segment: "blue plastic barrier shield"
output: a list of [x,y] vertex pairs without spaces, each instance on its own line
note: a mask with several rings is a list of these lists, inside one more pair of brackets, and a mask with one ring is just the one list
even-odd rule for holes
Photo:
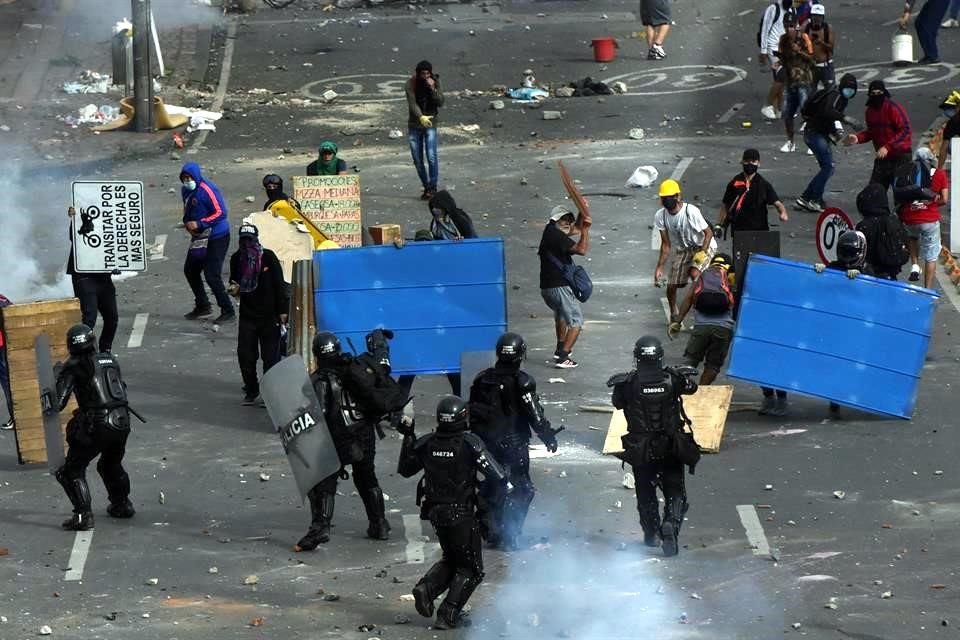
[[360,352],[365,349],[364,338],[367,332],[378,327],[392,329],[396,334],[390,346],[393,374],[427,374],[459,371],[462,351],[490,351],[507,326],[504,248],[500,237],[455,241],[409,242],[401,250],[391,246],[368,246],[315,252],[314,259],[319,269],[316,297],[317,327],[335,333],[347,347],[348,337]]
[[931,290],[863,275],[851,281],[844,271],[828,269],[817,275],[812,265],[754,254],[750,259],[746,286],[732,347],[728,375],[752,383],[831,400],[836,403],[884,415],[910,419],[914,409],[917,388],[930,338],[937,294]]

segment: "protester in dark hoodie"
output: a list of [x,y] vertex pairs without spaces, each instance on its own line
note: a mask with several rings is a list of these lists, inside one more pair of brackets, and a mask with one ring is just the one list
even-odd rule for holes
[[338,146],[333,141],[325,140],[319,145],[319,157],[306,167],[307,176],[345,175],[348,171],[348,166],[346,162],[338,157]]
[[447,190],[441,190],[430,198],[428,205],[432,217],[430,226],[434,239],[441,240],[457,240],[477,237],[472,221],[469,215],[458,207],[452,195]]
[[424,60],[417,64],[414,76],[406,82],[405,91],[408,107],[408,123],[409,145],[414,164],[423,187],[422,200],[427,200],[436,193],[439,177],[437,116],[439,108],[443,105],[443,97],[438,75],[434,74],[430,61]]
[[245,222],[239,229],[239,248],[230,258],[230,293],[240,298],[237,351],[238,361],[243,381],[244,405],[253,405],[259,401],[260,391],[257,369],[257,359],[262,360],[264,374],[281,359],[280,346],[281,326],[287,323],[289,304],[288,289],[279,260],[273,251],[263,248],[258,239],[258,228],[254,225]]
[[882,80],[874,80],[869,83],[866,103],[865,120],[866,128],[858,133],[847,135],[846,144],[859,144],[872,141],[875,151],[875,158],[872,173],[869,182],[876,182],[889,189],[898,167],[905,162],[909,162],[912,156],[912,132],[910,122],[905,108],[891,99],[890,94]]
[[879,183],[871,183],[858,194],[856,201],[857,209],[864,219],[856,225],[856,231],[863,233],[867,243],[864,273],[885,279],[896,280],[909,255],[907,247],[907,232],[900,218],[890,211],[886,189]]
[[230,242],[230,229],[226,201],[216,184],[203,178],[199,164],[191,162],[184,164],[179,176],[182,184],[181,194],[184,202],[183,225],[191,235],[191,242],[184,265],[184,272],[195,298],[195,308],[183,316],[189,320],[212,315],[212,309],[201,279],[202,274],[216,299],[222,313],[214,321],[220,323],[234,320],[236,315],[222,278],[222,270]]

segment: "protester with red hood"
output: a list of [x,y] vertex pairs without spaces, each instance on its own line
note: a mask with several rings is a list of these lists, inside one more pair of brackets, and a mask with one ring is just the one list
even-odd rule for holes
[[868,87],[867,107],[865,113],[866,129],[855,134],[847,135],[846,144],[861,144],[867,142],[872,142],[876,151],[873,169],[869,182],[882,184],[886,189],[890,186],[898,166],[905,162],[909,162],[912,156],[912,132],[910,122],[904,107],[892,100],[883,80],[872,80]]

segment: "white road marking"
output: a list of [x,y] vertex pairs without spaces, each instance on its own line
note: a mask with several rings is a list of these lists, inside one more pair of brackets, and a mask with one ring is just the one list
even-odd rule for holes
[[[674,170],[671,175],[671,179],[675,180],[679,182],[682,178],[686,170],[688,169],[694,158],[692,157],[683,157]],[[651,232],[651,249],[655,251],[659,251],[662,243],[660,232],[654,227]]]
[[[224,57],[221,66],[221,71],[215,95],[210,110],[216,112],[222,111],[222,107],[228,86],[237,31],[237,20],[229,20],[224,51]],[[201,130],[191,145],[188,154],[196,154],[205,142],[210,130]]]
[[166,241],[168,236],[165,234],[159,234],[155,236],[155,241],[148,251],[150,255],[150,260],[153,261],[165,260],[166,259],[164,255]]
[[745,106],[745,103],[735,103],[734,105],[718,118],[717,123],[726,123]]
[[68,563],[68,567],[64,577],[64,581],[77,581],[81,580],[91,544],[94,530],[76,532],[74,543]]
[[957,288],[950,280],[949,276],[943,272],[942,264],[936,264],[936,278],[945,296],[958,311],[960,311],[960,293],[958,293]]
[[148,314],[146,313],[140,313],[136,315],[130,337],[127,344],[127,348],[137,348],[141,346],[145,330],[147,326]]
[[753,505],[737,505],[737,511],[746,532],[747,538],[753,550],[753,554],[759,556],[767,556],[771,555],[771,550],[756,510]]
[[407,543],[405,552],[406,558],[406,562],[410,564],[423,564],[425,555],[422,526],[419,514],[404,514],[403,517],[404,530]]

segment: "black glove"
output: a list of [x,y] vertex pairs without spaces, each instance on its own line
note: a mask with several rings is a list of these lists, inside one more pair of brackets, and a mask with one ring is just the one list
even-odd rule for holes
[[556,435],[565,429],[563,426],[556,429],[550,427],[548,422],[540,435],[540,438],[546,447],[548,451],[552,453],[558,451],[558,443]]
[[402,415],[397,423],[396,428],[399,433],[405,436],[415,436],[415,418],[406,415]]

